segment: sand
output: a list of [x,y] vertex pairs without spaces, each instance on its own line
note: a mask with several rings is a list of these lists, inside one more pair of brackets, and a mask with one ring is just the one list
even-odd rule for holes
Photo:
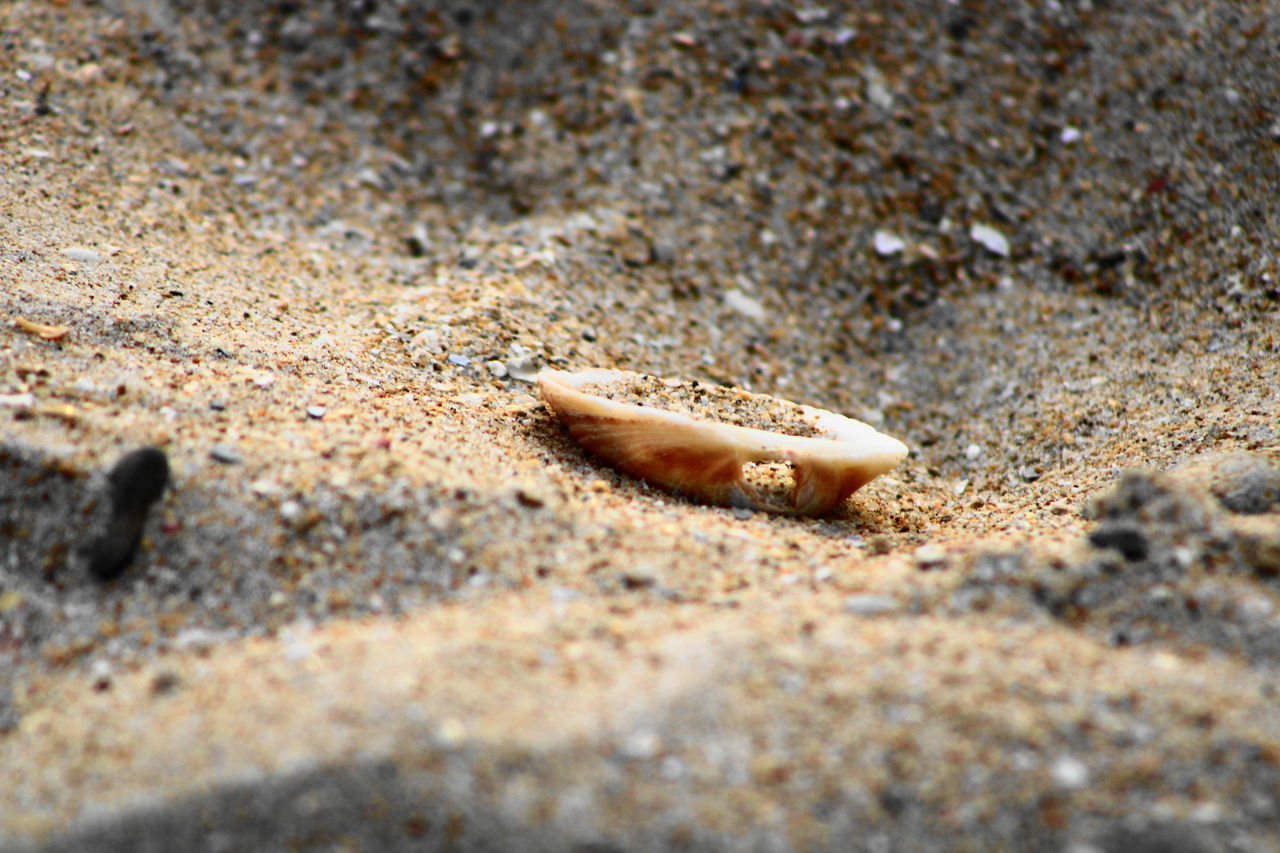
[[[1277,850],[1280,833],[1280,424],[1277,13],[1268,3],[1026,5],[904,2],[793,8],[774,3],[229,4],[123,1],[5,4],[0,160],[0,849],[665,850]],[[911,457],[823,519],[703,506],[615,472],[577,447],[539,400],[532,378],[541,369],[617,368],[841,411],[909,444]],[[84,548],[111,523],[112,465],[145,445],[163,449],[172,473],[129,566],[112,581],[92,578]]]

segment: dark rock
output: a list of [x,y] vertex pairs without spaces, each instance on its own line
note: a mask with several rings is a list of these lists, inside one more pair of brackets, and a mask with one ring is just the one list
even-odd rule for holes
[[159,448],[149,447],[132,452],[121,459],[108,475],[112,505],[106,530],[87,546],[88,570],[95,578],[105,581],[119,576],[133,560],[142,535],[142,531],[149,509],[162,495],[169,477],[169,467],[166,455]]
[[1140,528],[1126,524],[1105,523],[1089,535],[1089,541],[1096,548],[1117,550],[1129,561],[1139,561],[1146,558],[1150,550],[1148,540]]

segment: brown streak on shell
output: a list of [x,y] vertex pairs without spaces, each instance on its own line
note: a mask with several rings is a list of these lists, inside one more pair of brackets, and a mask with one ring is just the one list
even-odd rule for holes
[[[591,370],[574,373],[546,370],[538,376],[543,399],[582,447],[617,469],[653,484],[711,504],[743,506],[788,514],[821,516],[875,477],[892,469],[908,454],[906,446],[862,423],[828,412],[802,407],[803,413],[814,417],[819,429],[834,434],[831,438],[802,437],[695,419],[669,411],[617,402],[582,391],[583,386],[618,380],[628,375],[622,371]],[[795,483],[788,505],[780,506],[761,498],[743,476],[743,465],[754,462],[790,462]]]

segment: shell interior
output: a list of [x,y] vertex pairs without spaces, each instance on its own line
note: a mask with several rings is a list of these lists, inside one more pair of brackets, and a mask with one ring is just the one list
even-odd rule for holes
[[[672,383],[625,371],[593,369],[572,373],[545,369],[539,376],[539,388],[546,403],[581,446],[615,468],[650,483],[710,503],[801,515],[821,515],[831,510],[864,484],[897,466],[909,452],[903,443],[879,432],[868,424],[831,412],[738,391],[706,390],[704,396],[726,395],[744,404],[728,415],[739,423],[712,421],[698,417],[699,405],[680,405],[686,411],[673,411],[610,398],[619,388],[634,395],[636,389],[670,387]],[[767,472],[768,487],[759,488],[743,470],[747,465],[757,474]],[[744,424],[763,419],[771,426],[789,428],[792,432],[776,432]],[[781,465],[790,465],[790,486]]]

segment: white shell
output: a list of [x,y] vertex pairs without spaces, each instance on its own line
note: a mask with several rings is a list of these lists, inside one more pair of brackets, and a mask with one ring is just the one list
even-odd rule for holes
[[[654,484],[712,504],[739,506],[790,514],[814,516],[828,512],[867,482],[897,466],[909,454],[906,445],[864,423],[831,412],[800,406],[804,414],[813,418],[817,430],[831,437],[803,437],[696,419],[678,413],[614,401],[580,390],[585,386],[615,382],[636,374],[600,369],[570,373],[544,369],[537,379],[544,400],[573,437],[586,449],[619,470]],[[786,506],[764,501],[742,475],[745,463],[780,462],[791,464],[795,484]]]

